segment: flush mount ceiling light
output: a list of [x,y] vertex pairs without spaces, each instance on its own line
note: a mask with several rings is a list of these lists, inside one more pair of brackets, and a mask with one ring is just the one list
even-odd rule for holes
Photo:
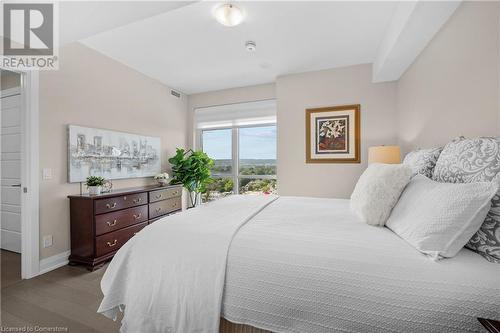
[[214,12],[214,16],[219,23],[225,26],[231,27],[239,25],[243,21],[244,17],[242,10],[235,6],[231,4],[224,4],[217,7]]

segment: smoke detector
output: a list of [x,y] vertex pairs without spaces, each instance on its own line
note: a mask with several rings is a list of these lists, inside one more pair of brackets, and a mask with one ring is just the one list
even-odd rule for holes
[[246,49],[248,52],[252,52],[256,50],[256,43],[253,41],[247,41],[245,44]]

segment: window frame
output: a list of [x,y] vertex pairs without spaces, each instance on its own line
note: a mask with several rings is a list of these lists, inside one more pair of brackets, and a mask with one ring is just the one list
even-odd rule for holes
[[[277,122],[271,123],[225,126],[206,128],[196,129],[196,149],[203,150],[203,132],[205,131],[224,130],[231,129],[231,144],[232,170],[231,174],[223,175],[212,175],[213,179],[229,178],[233,178],[233,194],[240,194],[239,191],[240,179],[277,179],[277,175],[240,175],[239,165],[240,167],[239,155],[240,151],[239,130],[243,128],[277,127]],[[276,144],[277,146],[277,139]]]

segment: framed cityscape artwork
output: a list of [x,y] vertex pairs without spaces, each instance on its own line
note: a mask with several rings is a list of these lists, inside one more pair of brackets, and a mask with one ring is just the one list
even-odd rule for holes
[[153,176],[161,172],[160,138],[127,133],[108,130],[69,125],[68,130],[68,179],[69,183],[84,182],[88,176],[100,176],[110,180],[115,179],[146,177]]
[[343,106],[338,106],[310,109],[306,109],[306,163],[360,163],[360,105],[345,105]]

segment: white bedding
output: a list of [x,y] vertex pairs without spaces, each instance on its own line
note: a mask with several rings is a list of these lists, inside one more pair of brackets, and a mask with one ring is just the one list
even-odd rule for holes
[[240,229],[233,241],[229,252],[223,302],[223,315],[227,320],[279,332],[484,332],[476,316],[500,320],[500,265],[489,262],[477,254],[463,248],[456,257],[435,262],[427,258],[388,229],[369,226],[350,213],[348,200],[281,197]]
[[259,212],[276,199],[276,196],[254,196],[243,199],[238,195],[162,219],[145,228],[125,244],[116,254],[100,282],[104,297],[97,312],[115,319],[119,310],[125,310],[120,332],[137,333],[151,333],[155,332],[176,333],[209,333],[218,331],[228,248],[237,230]]
[[209,205],[165,218],[146,228],[124,246],[117,254],[108,268],[101,284],[105,297],[98,311],[112,317],[125,304],[125,316],[121,326],[123,332],[163,332],[176,333],[205,332],[216,333],[222,300],[222,315],[228,320],[278,332],[451,332],[482,331],[476,316],[500,320],[500,265],[491,263],[465,248],[454,258],[435,262],[424,256],[388,229],[370,226],[362,222],[350,212],[348,200],[281,197],[273,202],[274,198],[234,196]]

